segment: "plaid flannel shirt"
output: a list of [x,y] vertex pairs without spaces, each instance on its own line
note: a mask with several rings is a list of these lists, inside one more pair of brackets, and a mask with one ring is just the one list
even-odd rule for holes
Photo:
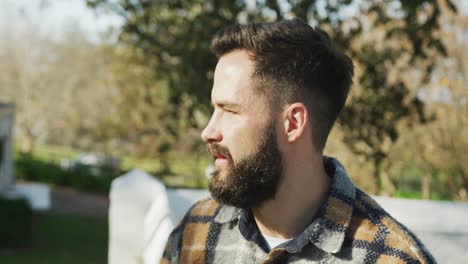
[[251,212],[226,205],[221,205],[212,199],[207,199],[194,204],[169,237],[161,263],[288,263],[435,263],[434,259],[421,242],[407,229],[388,214],[370,197],[354,186],[342,165],[334,158],[325,158],[324,163],[328,174],[332,179],[327,199],[322,205],[311,224],[297,237],[270,250],[256,225]]

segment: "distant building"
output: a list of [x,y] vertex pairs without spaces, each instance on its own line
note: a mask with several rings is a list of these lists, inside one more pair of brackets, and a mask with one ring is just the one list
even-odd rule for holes
[[10,104],[0,103],[0,193],[4,191],[14,183],[14,177],[13,154],[13,134],[14,112],[14,105]]

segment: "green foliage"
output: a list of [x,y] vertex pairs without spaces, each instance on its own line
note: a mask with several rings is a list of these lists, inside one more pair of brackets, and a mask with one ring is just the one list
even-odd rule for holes
[[33,232],[27,248],[16,251],[0,251],[0,263],[19,264],[33,263],[40,264],[59,264],[106,263],[107,259],[108,231],[108,224],[106,218],[89,217],[70,215],[40,214],[35,214],[32,228]]
[[56,185],[72,187],[81,190],[95,192],[108,193],[111,182],[118,174],[112,174],[101,176],[95,176],[88,168],[84,168],[73,171],[65,171],[60,168],[60,166],[49,161],[45,161],[33,156],[18,155],[15,159],[16,178],[20,180],[35,181]]
[[108,193],[111,182],[114,178],[130,170],[137,168],[145,171],[161,180],[168,186],[175,188],[207,188],[207,179],[205,176],[205,170],[212,160],[207,154],[194,157],[191,153],[182,153],[172,152],[168,153],[169,167],[171,168],[170,173],[165,173],[160,160],[155,158],[138,158],[134,156],[125,156],[121,158],[121,172],[107,173],[101,171],[95,172],[89,167],[83,167],[80,169],[72,171],[65,171],[60,168],[59,164],[62,159],[72,159],[78,156],[80,152],[69,148],[53,146],[38,145],[35,152],[30,156],[16,152],[14,158],[15,162],[16,178],[20,180],[37,181],[59,186],[66,186],[76,188],[85,191]]
[[[394,196],[399,198],[414,199],[424,199],[421,191],[411,191],[397,190],[394,195]],[[452,200],[452,199],[444,195],[437,193],[431,193],[430,198],[430,200],[441,201]]]
[[[411,94],[408,85],[400,75],[393,79],[388,75],[393,71],[405,71],[415,63],[425,60],[431,52],[445,54],[445,47],[435,33],[439,28],[440,7],[436,0],[409,1],[403,0],[388,3],[380,1],[354,1],[348,0],[326,1],[309,0],[279,1],[255,1],[256,8],[249,7],[246,1],[188,1],[184,0],[168,1],[129,1],[87,0],[89,5],[96,8],[106,7],[122,15],[125,21],[120,38],[121,42],[127,44],[144,64],[151,68],[156,80],[164,80],[169,87],[169,104],[176,106],[165,112],[173,118],[187,120],[191,126],[199,125],[193,115],[196,109],[206,114],[208,113],[213,70],[216,60],[209,50],[211,38],[217,30],[230,24],[251,22],[280,20],[285,17],[295,16],[318,25],[327,30],[337,45],[350,54],[356,65],[362,66],[362,74],[358,78],[358,84],[362,91],[354,94],[339,121],[345,130],[345,141],[352,151],[374,162],[376,185],[382,188],[382,173],[386,168],[383,164],[388,154],[390,145],[398,139],[397,122],[411,116],[416,116],[416,122],[424,122],[423,104]],[[427,82],[432,71],[432,63],[420,64],[423,75],[423,80]],[[177,137],[187,131],[173,124],[165,128]],[[384,30],[383,38],[377,40],[372,33]],[[345,15],[345,9],[359,11],[354,16]],[[408,60],[405,66],[395,67],[403,59]],[[188,116],[181,115],[180,108],[187,108]],[[448,7],[455,11],[454,5],[448,0]],[[390,142],[383,147],[384,142]]]
[[[425,47],[433,47],[442,52],[444,48],[439,39],[435,38],[432,33],[438,29],[439,8],[435,0],[417,1],[395,1],[391,6],[378,2],[360,4],[355,1],[344,0],[329,2],[311,0],[293,1],[282,1],[284,6],[290,6],[290,8],[281,8],[278,1],[256,1],[256,9],[250,11],[245,1],[186,1],[182,0],[170,1],[126,1],[87,0],[88,5],[96,8],[104,6],[123,16],[125,21],[120,38],[122,42],[134,48],[139,56],[153,68],[157,80],[168,80],[171,94],[171,103],[178,105],[184,95],[189,95],[195,105],[208,106],[212,73],[216,61],[210,50],[210,40],[217,31],[226,25],[256,21],[281,20],[286,14],[298,17],[324,27],[332,26],[332,38],[343,48],[348,50],[359,61],[362,50],[353,51],[350,46],[351,42],[362,35],[363,25],[360,16],[372,14],[378,15],[378,19],[372,22],[376,25],[389,24],[387,39],[397,34],[401,39],[408,37],[413,47],[412,58],[426,55]],[[351,7],[360,11],[359,15],[350,18],[342,15],[343,10]],[[377,80],[387,73],[373,71],[365,75]],[[358,22],[349,32],[343,29],[343,24],[350,21]],[[431,11],[426,19],[417,19],[420,13],[426,11]],[[383,55],[385,61],[392,61],[398,57]],[[403,26],[393,23],[396,19],[407,22]],[[400,6],[396,10],[389,7]],[[362,54],[364,58],[370,54]],[[245,15],[244,19],[239,18]]]
[[457,197],[456,186],[460,186],[462,185],[456,181],[462,180],[461,179],[455,170],[444,170],[438,169],[430,171],[424,169],[413,164],[409,164],[401,170],[401,174],[396,182],[397,191],[395,193],[395,197],[418,199],[423,199],[422,188],[422,184],[421,179],[427,174],[430,178],[430,198],[432,200],[455,200]]
[[0,210],[1,214],[0,221],[0,249],[24,247],[24,246],[28,245],[31,234],[33,215],[31,207],[26,199],[22,198],[14,198],[16,199],[5,198],[0,196]]
[[[169,103],[176,106],[172,111],[167,113],[177,119],[180,113],[176,107],[188,102],[189,111],[193,112],[197,106],[206,112],[209,108],[209,96],[212,84],[212,74],[216,61],[210,50],[210,41],[214,33],[225,25],[232,24],[237,21],[237,16],[246,4],[239,1],[182,1],[178,0],[174,1],[113,1],[89,0],[88,4],[95,7],[105,4],[112,10],[124,16],[126,20],[119,40],[133,48],[136,59],[151,67],[155,80],[164,80],[169,86]],[[174,129],[171,125],[168,129]],[[184,99],[187,95],[189,99]],[[173,131],[176,135],[178,131]]]

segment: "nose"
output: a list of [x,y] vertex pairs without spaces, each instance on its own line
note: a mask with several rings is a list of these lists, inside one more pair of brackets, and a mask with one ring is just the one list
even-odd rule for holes
[[202,140],[206,143],[213,143],[222,141],[222,135],[219,130],[220,129],[217,129],[214,118],[213,116],[207,125],[203,130],[201,134],[201,136]]

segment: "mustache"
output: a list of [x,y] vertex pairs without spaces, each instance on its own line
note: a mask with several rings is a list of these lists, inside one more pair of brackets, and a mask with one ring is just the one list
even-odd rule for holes
[[227,160],[232,161],[232,157],[228,148],[215,143],[209,143],[211,144],[207,144],[207,150],[212,156],[216,156],[221,155],[227,159]]

